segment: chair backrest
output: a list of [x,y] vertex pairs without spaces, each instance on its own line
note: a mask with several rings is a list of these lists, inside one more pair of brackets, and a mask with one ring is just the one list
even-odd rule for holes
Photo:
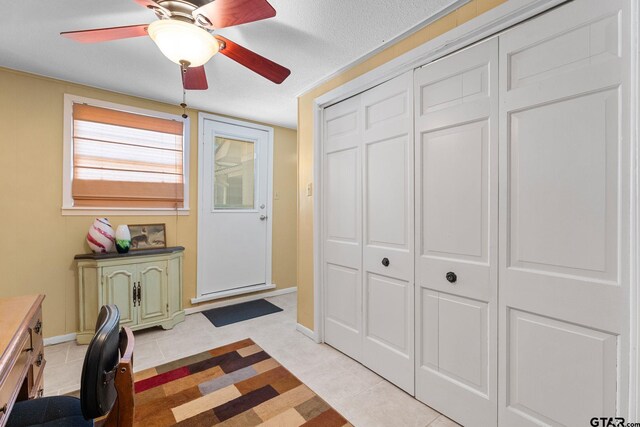
[[82,373],[80,395],[82,414],[87,419],[93,419],[106,415],[112,408],[117,396],[114,380],[116,369],[120,359],[119,348],[119,326],[120,314],[116,305],[105,305],[100,310],[96,325],[96,332],[90,343],[85,356]]

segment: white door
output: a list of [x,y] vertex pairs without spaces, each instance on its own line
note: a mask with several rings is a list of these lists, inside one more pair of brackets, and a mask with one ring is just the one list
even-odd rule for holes
[[362,363],[410,394],[414,394],[414,295],[413,168],[413,96],[412,71],[363,93],[361,97],[362,161],[363,198],[363,340]]
[[416,397],[449,417],[466,426],[496,426],[497,419],[497,331],[498,127],[497,70],[498,40],[494,38],[416,70],[415,75],[416,207],[416,361]]
[[500,214],[501,220],[499,310],[500,333],[499,416],[501,425],[514,427],[547,425],[586,426],[592,417],[626,416],[628,411],[629,297],[629,220],[630,146],[629,128],[630,0],[581,0],[570,3],[511,30],[500,37]]
[[324,112],[323,177],[323,226],[324,330],[324,341],[357,360],[361,360],[362,348],[362,208],[362,182],[361,161],[362,139],[361,124],[363,119],[360,107],[360,96],[356,96],[333,106],[326,108]]
[[329,107],[324,110],[323,179],[323,211],[324,338],[325,342],[354,358],[411,394],[414,390],[413,213],[412,73],[407,73],[366,92]]
[[269,133],[265,130],[214,120],[204,120],[203,157],[200,179],[200,196],[198,241],[198,269],[199,275],[198,290],[201,297],[239,288],[251,289],[257,285],[269,284],[270,248],[268,238],[271,221],[269,217]]

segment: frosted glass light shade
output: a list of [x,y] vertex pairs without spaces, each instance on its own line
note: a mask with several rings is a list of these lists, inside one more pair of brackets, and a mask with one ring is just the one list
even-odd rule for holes
[[182,21],[165,19],[155,21],[149,25],[147,32],[151,38],[166,57],[177,64],[183,61],[187,61],[191,67],[197,67],[205,64],[214,55],[219,51],[219,43],[207,31],[195,25]]

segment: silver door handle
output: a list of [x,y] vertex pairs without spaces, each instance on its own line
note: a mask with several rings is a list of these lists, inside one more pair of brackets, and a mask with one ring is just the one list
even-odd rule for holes
[[265,215],[260,215],[259,219],[260,217],[260,221],[261,220],[263,221],[267,219],[267,216]]

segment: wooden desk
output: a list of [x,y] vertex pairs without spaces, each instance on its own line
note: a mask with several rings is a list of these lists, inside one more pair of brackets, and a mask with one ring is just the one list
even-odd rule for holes
[[42,396],[44,383],[43,373],[45,364],[42,331],[42,303],[45,295],[32,295],[8,298],[0,298],[0,427],[5,425],[12,407],[16,400],[30,399]]

